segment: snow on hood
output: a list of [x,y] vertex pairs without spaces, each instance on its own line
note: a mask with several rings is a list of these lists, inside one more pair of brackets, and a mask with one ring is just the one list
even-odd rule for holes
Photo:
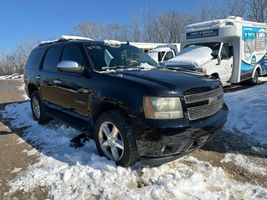
[[167,66],[176,65],[191,65],[198,66],[202,65],[212,59],[213,57],[211,56],[212,50],[211,48],[203,46],[193,46],[182,49],[180,52],[177,56],[165,62],[166,67]]

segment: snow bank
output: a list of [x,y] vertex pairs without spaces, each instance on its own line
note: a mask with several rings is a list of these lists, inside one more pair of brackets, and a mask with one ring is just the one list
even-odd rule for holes
[[213,58],[211,55],[212,51],[213,50],[208,47],[200,46],[193,46],[182,49],[180,52],[177,56],[165,62],[166,67],[167,66],[176,65],[189,65],[200,66],[207,62]]
[[193,199],[250,199],[257,198],[267,199],[267,189],[262,187],[239,183],[229,178],[221,168],[212,167],[209,163],[198,161],[197,159],[187,156],[173,162],[158,167],[152,168],[142,167],[138,164],[131,168],[124,168],[117,166],[111,161],[98,155],[93,141],[87,142],[84,147],[78,149],[74,149],[69,146],[71,139],[79,133],[75,130],[52,120],[48,125],[40,125],[32,119],[29,102],[18,104],[11,104],[7,106],[2,114],[6,118],[15,118],[11,121],[11,125],[16,128],[27,127],[24,132],[23,139],[30,142],[37,151],[30,151],[29,155],[35,154],[40,156],[39,162],[29,167],[24,175],[9,183],[11,184],[10,194],[19,189],[30,192],[38,186],[42,186],[50,188],[49,193],[51,199],[123,199],[184,199],[188,200]]
[[247,138],[247,140],[251,142],[255,142],[261,145],[267,146],[267,130],[266,126],[267,118],[267,83],[246,89],[230,93],[225,93],[225,100],[229,108],[229,113],[227,122],[224,128],[224,131],[232,134],[236,134],[243,138]]
[[23,77],[23,75],[19,74],[15,73],[17,74],[8,75],[0,76],[0,80],[4,80],[15,79],[19,79]]

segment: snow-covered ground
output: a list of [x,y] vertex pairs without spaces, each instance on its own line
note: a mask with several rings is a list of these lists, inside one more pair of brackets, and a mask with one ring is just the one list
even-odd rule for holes
[[[165,164],[159,167],[150,168],[137,164],[130,168],[124,168],[117,166],[111,161],[98,155],[93,141],[87,142],[84,147],[76,149],[71,148],[69,145],[72,138],[79,134],[77,131],[58,122],[52,120],[49,124],[41,126],[33,120],[30,109],[30,105],[27,101],[26,103],[8,105],[2,113],[5,118],[13,118],[11,124],[13,128],[27,127],[24,132],[23,138],[17,141],[20,143],[26,141],[33,145],[33,150],[25,152],[29,155],[37,155],[40,157],[39,162],[29,167],[26,172],[21,172],[19,178],[10,182],[11,188],[9,194],[22,189],[30,192],[35,188],[39,186],[48,187],[50,198],[55,199],[175,199],[267,199],[267,188],[251,184],[238,182],[229,177],[227,173],[220,167],[213,167],[210,163],[201,161],[191,156],[186,156],[170,163]],[[250,88],[226,94],[225,99],[229,107],[229,117],[224,129],[225,134],[234,134],[250,141],[267,147],[267,137],[265,125],[267,121],[267,83]],[[263,175],[267,173],[265,168],[263,169],[245,158],[244,155],[236,153],[227,153],[222,162],[226,162],[233,161],[251,171],[258,171]],[[13,169],[14,173],[21,170]]]
[[251,88],[238,91],[231,93],[225,93],[225,100],[229,108],[229,114],[227,122],[224,128],[225,132],[229,132],[229,133],[238,135],[242,137],[246,138],[253,143],[254,142],[267,146],[267,130],[266,126],[267,120],[267,83],[252,87]]

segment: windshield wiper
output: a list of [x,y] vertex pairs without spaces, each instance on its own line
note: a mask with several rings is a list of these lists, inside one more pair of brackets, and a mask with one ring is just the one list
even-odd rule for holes
[[122,65],[118,65],[116,66],[106,66],[101,68],[101,70],[105,71],[108,70],[113,70],[122,69],[126,69],[126,67]]
[[[165,68],[170,69],[170,70],[178,70],[178,71],[189,71],[189,70],[187,70],[183,68],[180,68],[180,67],[167,67],[166,65]],[[191,70],[190,71],[191,71]]]

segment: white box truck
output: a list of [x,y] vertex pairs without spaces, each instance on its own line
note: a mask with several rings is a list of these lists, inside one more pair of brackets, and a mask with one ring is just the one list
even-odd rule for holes
[[253,83],[258,83],[258,77],[267,74],[267,25],[264,23],[260,23],[242,20],[244,18],[231,16],[225,19],[214,20],[193,24],[186,26],[181,38],[181,50],[177,57],[165,62],[166,67],[173,67],[184,68],[201,72],[206,75],[211,75],[220,78],[224,85],[249,80]]

